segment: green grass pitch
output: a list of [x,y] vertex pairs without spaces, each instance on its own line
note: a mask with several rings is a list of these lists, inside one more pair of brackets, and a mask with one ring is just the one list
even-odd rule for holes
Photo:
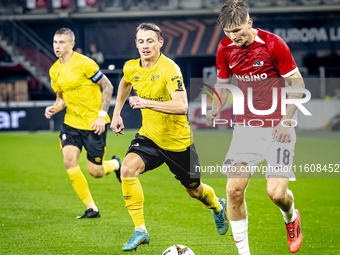
[[[81,215],[85,208],[73,189],[63,164],[58,141],[58,133],[1,133],[0,141],[0,254],[124,254],[121,246],[130,238],[135,228],[125,207],[120,185],[113,174],[100,179],[94,179],[88,174],[86,166],[86,155],[83,150],[80,161],[80,166],[86,177],[93,197],[101,213],[101,219],[75,220],[76,216]],[[174,178],[165,165],[157,169],[140,176],[145,198],[144,210],[146,223],[151,238],[150,245],[138,247],[136,254],[160,255],[168,247],[175,244],[187,245],[198,255],[238,254],[230,230],[223,237],[216,232],[211,213],[199,202],[189,197],[182,186]],[[340,172],[327,176],[332,178],[318,178],[316,173],[302,176],[311,178],[301,178],[289,185],[295,196],[295,206],[301,213],[304,241],[298,254],[340,254],[340,177]],[[290,254],[287,246],[285,229],[281,213],[266,195],[266,180],[262,178],[252,178],[246,191],[246,199],[249,216],[249,241],[252,254]],[[324,139],[299,136],[296,146],[294,164],[340,164],[340,141],[338,132],[335,138]],[[195,143],[202,165],[222,163],[230,142],[231,136],[230,132],[200,132],[195,132]],[[108,133],[106,160],[115,153],[123,157],[134,135],[133,131],[128,131],[124,136],[116,137],[113,132]],[[202,181],[211,186],[219,197],[226,197],[225,187],[227,179],[219,175],[204,174]]]

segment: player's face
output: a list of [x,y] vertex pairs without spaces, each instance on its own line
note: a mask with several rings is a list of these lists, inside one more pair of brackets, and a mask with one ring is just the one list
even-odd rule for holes
[[70,41],[72,40],[71,39],[69,35],[63,35],[65,34],[59,35],[61,34],[57,34],[54,36],[53,43],[54,53],[58,58],[63,57],[73,49],[75,43]]
[[248,20],[245,24],[241,25],[234,25],[227,27],[224,28],[224,31],[227,36],[231,39],[236,46],[246,46],[251,44],[252,42],[252,21],[253,20],[249,19]]
[[159,40],[158,40],[156,32],[155,32],[151,30],[139,30],[136,35],[136,46],[138,49],[141,59],[148,60],[150,60],[159,57],[160,51],[160,49],[163,45],[163,39]]

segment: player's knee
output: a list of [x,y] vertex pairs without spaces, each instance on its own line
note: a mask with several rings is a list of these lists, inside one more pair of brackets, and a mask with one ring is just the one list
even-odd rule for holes
[[124,178],[129,178],[138,177],[139,174],[138,169],[135,169],[125,164],[123,164],[121,168],[121,176]]
[[283,189],[279,187],[268,187],[267,189],[267,193],[270,198],[271,199],[273,203],[277,204],[281,203],[284,199],[286,194],[286,190]]
[[235,185],[228,185],[227,187],[227,191],[228,199],[229,199],[235,202],[239,202],[244,200],[244,195],[245,189],[237,186]]
[[70,157],[64,157],[64,164],[67,170],[68,169],[69,169],[77,166],[78,164],[77,160],[74,159]]

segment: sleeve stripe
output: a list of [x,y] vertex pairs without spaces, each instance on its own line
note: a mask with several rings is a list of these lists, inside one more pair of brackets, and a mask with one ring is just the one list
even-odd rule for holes
[[99,69],[98,71],[95,75],[90,78],[93,82],[97,83],[103,76],[104,75]]
[[296,68],[284,75],[280,75],[284,78],[286,78],[294,74],[298,71],[298,67],[296,67]]
[[230,79],[231,78],[226,78],[224,79],[217,77],[217,79],[219,82],[223,82],[224,83],[229,81]]

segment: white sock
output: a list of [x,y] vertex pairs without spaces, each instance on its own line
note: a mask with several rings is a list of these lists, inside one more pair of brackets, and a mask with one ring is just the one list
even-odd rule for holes
[[116,164],[116,168],[117,170],[120,166],[119,161],[116,159],[111,160]]
[[297,217],[297,215],[294,209],[294,202],[293,202],[291,207],[288,212],[284,212],[280,207],[280,211],[282,212],[285,223],[290,223],[294,222]]
[[248,228],[248,219],[246,218],[247,219],[236,221],[231,221],[230,219],[230,223],[232,230],[235,242],[239,252],[239,254],[244,255],[250,255],[249,249],[248,236],[247,230]]
[[144,232],[144,233],[147,232],[145,225],[141,225],[143,226],[135,227],[135,231]]
[[95,207],[93,209],[94,211],[98,211],[98,209],[96,205],[92,206]]

